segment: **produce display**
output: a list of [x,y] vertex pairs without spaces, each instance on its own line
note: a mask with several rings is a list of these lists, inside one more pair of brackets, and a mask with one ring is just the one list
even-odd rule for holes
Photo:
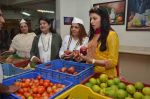
[[20,57],[16,54],[11,55],[3,54],[5,55],[1,55],[0,58],[0,62],[5,63],[13,64],[18,67],[26,67],[28,63],[29,59]]
[[67,67],[63,67],[63,68],[57,70],[57,71],[65,73],[71,74],[75,75],[79,73],[77,72],[76,72],[74,67],[72,66],[68,68]]
[[85,83],[85,86],[90,87],[93,91],[102,95],[104,95],[110,97],[114,99],[150,99],[150,87],[148,87],[144,86],[144,84],[140,82],[137,82],[133,84],[128,84],[128,85],[123,82],[121,82],[119,78],[109,79],[107,75],[106,74],[102,74],[97,78],[93,78],[95,77],[90,78],[88,82]]
[[35,79],[31,78],[32,79],[24,78],[20,80],[22,81],[17,81],[13,84],[20,87],[21,87],[15,94],[23,99],[50,99],[48,98],[60,91],[64,88],[65,88],[65,85],[57,83],[52,83],[50,80],[46,79],[45,80],[41,78],[43,77],[39,75],[39,77],[38,75]]

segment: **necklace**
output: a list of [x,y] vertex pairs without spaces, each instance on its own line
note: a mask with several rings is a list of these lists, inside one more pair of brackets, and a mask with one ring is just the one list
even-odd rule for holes
[[[67,50],[69,50],[72,39],[72,37],[70,36],[67,48]],[[78,46],[79,45],[80,45],[79,41],[78,41],[75,46],[74,49],[75,50]]]
[[44,53],[45,52],[47,52],[49,48],[49,45],[50,37],[49,35],[48,42],[48,47],[46,49],[45,47],[42,36],[41,37],[42,45]]

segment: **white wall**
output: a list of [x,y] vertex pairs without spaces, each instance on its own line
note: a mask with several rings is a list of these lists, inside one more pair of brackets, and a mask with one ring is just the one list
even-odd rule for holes
[[[88,33],[89,27],[89,17],[88,13],[89,9],[93,6],[94,3],[102,3],[107,2],[116,1],[118,0],[55,0],[60,2],[60,16],[58,20],[60,20],[60,27],[59,32],[61,33],[62,37],[68,33],[69,33],[69,30],[70,26],[67,26],[63,24],[63,17],[66,16],[75,16],[83,19],[85,26],[85,27]],[[150,31],[126,31],[126,25],[112,25],[113,29],[118,33],[120,41],[120,45],[123,46],[131,46],[136,47],[135,49],[135,51],[137,47],[143,47],[150,48]],[[58,9],[56,6],[56,13],[58,10]],[[57,7],[57,3],[56,1],[56,5]],[[57,16],[59,14],[56,14],[56,15]],[[127,1],[126,4],[127,6]],[[144,50],[143,48],[142,50]]]

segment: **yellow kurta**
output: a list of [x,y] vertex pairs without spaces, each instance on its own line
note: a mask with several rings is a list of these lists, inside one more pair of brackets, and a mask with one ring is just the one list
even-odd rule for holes
[[110,62],[111,69],[110,67],[110,69],[106,69],[102,66],[95,66],[94,70],[95,70],[96,73],[105,73],[111,78],[116,77],[117,75],[116,66],[118,62],[119,46],[119,40],[117,35],[114,31],[110,31],[108,37],[107,36],[107,41],[106,45],[107,47],[106,51],[103,51],[103,52],[99,50],[101,43],[99,43],[97,49],[96,47],[96,52],[95,59],[100,60],[109,60]]

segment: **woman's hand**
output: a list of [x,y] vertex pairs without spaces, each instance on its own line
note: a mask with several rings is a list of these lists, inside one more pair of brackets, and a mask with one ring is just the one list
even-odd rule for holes
[[69,53],[71,54],[64,54],[63,57],[65,59],[71,59],[73,57],[73,53]]
[[38,57],[34,56],[33,57],[32,62],[37,63],[42,63],[40,59]]
[[81,60],[85,61],[89,63],[92,63],[92,58],[88,57],[89,56],[85,56],[81,54],[80,55]]
[[2,55],[9,54],[13,54],[15,52],[11,50],[7,50],[9,51],[5,51],[0,54]]
[[67,50],[65,51],[64,52],[63,59],[71,59],[73,56],[73,52],[68,50]]
[[13,93],[20,89],[20,87],[13,85],[9,86],[8,87],[8,93]]

